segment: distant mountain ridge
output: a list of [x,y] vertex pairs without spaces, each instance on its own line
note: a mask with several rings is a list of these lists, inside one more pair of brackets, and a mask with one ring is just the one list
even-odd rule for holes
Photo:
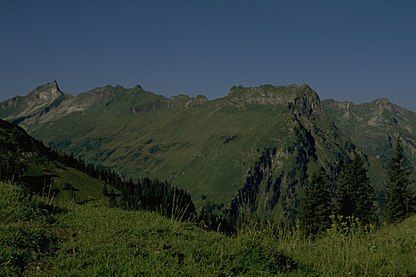
[[[168,181],[191,192],[195,201],[199,201],[201,194],[211,200],[229,203],[240,189],[247,185],[247,179],[257,169],[262,176],[254,187],[259,210],[283,213],[292,206],[297,205],[295,195],[300,194],[307,175],[321,164],[329,169],[337,160],[338,154],[345,150],[345,145],[356,145],[368,158],[371,178],[379,193],[383,191],[385,179],[385,168],[391,153],[392,145],[399,135],[403,138],[412,163],[416,163],[415,149],[416,135],[416,114],[391,103],[384,98],[369,103],[356,105],[350,102],[339,102],[332,100],[321,101],[317,93],[307,85],[272,86],[264,85],[253,87],[233,86],[227,96],[209,101],[205,96],[192,97],[181,95],[168,98],[145,90],[139,86],[128,88],[110,85],[94,89],[76,96],[55,93],[57,87],[52,84],[47,87],[51,94],[43,102],[28,96],[4,101],[0,106],[0,117],[19,124],[35,137],[55,148],[67,151],[88,161],[110,167],[129,177],[149,176]],[[25,103],[20,105],[9,104],[14,102]],[[293,200],[282,203],[283,198]]]
[[379,157],[385,165],[393,148],[393,143],[399,135],[401,137],[413,164],[416,162],[416,113],[401,107],[391,102],[386,97],[369,102],[356,105],[350,102],[337,102],[333,100],[324,100],[323,104],[328,113],[333,119],[338,127],[348,134],[354,143],[360,147],[366,149],[367,153]]

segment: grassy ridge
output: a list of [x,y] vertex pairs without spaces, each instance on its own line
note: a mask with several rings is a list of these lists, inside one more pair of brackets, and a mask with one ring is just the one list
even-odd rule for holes
[[60,208],[53,206],[44,206],[44,200],[28,198],[14,186],[0,184],[0,243],[6,247],[0,248],[0,274],[7,275],[14,274],[75,276],[130,275],[135,273],[147,275],[190,275],[226,276],[243,274],[251,276],[285,275],[302,276],[318,275],[323,276],[365,275],[370,276],[408,276],[416,273],[416,217],[412,217],[397,225],[384,226],[381,230],[368,233],[356,233],[345,236],[332,230],[323,237],[314,241],[305,239],[296,233],[281,237],[269,227],[260,231],[252,229],[246,230],[233,239],[214,232],[206,232],[190,223],[179,223],[149,212],[126,212],[105,207],[93,202],[83,205],[56,203]]

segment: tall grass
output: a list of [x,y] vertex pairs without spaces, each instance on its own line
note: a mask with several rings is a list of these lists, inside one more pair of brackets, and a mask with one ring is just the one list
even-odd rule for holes
[[299,263],[304,272],[312,272],[320,276],[344,276],[348,275],[359,276],[416,276],[416,216],[412,216],[399,224],[385,224],[379,228],[361,226],[358,222],[348,225],[335,220],[331,228],[325,233],[313,239],[306,237],[298,226],[289,232],[283,230],[271,224],[258,228],[247,227],[242,229],[239,236],[243,237],[248,236],[277,245],[280,252],[291,257]]
[[[236,276],[240,275],[257,276],[293,275],[298,276],[345,276],[349,275],[370,276],[411,276],[416,274],[416,216],[412,217],[399,224],[382,226],[378,229],[363,229],[358,225],[347,232],[337,222],[323,235],[314,239],[306,238],[297,226],[289,232],[274,224],[259,223],[246,221],[238,233],[232,237],[213,232],[205,231],[188,222],[180,222],[160,216],[157,212],[126,211],[104,207],[98,202],[90,202],[84,205],[79,205],[54,199],[55,207],[47,206],[49,199],[37,199],[26,195],[14,186],[0,184],[0,275],[101,276],[121,275],[126,276],[140,275],[153,276]],[[67,212],[53,212],[60,209]]]

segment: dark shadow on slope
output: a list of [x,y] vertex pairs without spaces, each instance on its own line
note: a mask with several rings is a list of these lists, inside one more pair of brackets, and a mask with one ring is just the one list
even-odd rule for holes
[[20,181],[26,189],[30,191],[32,193],[37,194],[43,196],[48,196],[50,197],[55,196],[59,193],[59,189],[55,188],[52,187],[53,182],[53,178],[58,177],[57,175],[42,175],[40,176],[23,176]]

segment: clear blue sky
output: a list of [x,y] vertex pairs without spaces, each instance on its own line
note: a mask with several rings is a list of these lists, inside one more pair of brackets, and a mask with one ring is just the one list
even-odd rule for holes
[[167,95],[186,93],[191,95],[204,94],[211,98],[224,96],[232,85],[243,85],[309,83],[322,97],[360,102],[386,96],[395,102],[416,110],[416,1],[338,1],[334,0],[322,1],[234,1],[230,0],[182,1],[85,1],[18,1],[0,0],[0,99],[27,92],[39,84],[56,79],[63,90],[75,94],[104,84],[120,84],[127,87],[139,84],[148,90]]

